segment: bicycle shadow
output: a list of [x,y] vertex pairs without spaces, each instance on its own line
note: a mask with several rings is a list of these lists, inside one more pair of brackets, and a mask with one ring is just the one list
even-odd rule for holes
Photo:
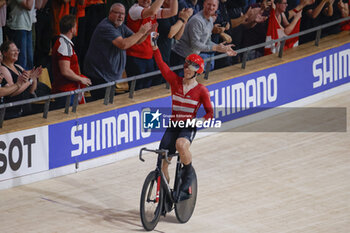
[[58,211],[67,215],[74,215],[81,219],[89,220],[97,225],[106,225],[106,223],[110,223],[115,227],[121,230],[128,230],[142,231],[143,229],[140,219],[138,210],[119,210],[116,208],[106,208],[75,197],[73,196],[69,196],[54,192],[49,191],[43,189],[24,186],[20,187],[20,189],[25,192],[28,192],[37,194],[39,199],[49,202],[57,206]]
[[174,223],[179,223],[176,217],[177,216],[171,215],[170,214],[174,213],[172,212],[171,212],[167,214],[166,217],[161,216],[159,220],[159,222],[163,222]]

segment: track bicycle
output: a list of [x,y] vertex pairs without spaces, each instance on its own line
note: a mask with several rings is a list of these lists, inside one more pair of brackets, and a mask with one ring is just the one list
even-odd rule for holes
[[[153,150],[145,148],[141,148],[139,155],[139,159],[144,162],[145,161],[142,157],[143,151],[153,152],[159,155],[158,157],[156,169],[150,172],[145,179],[142,189],[140,201],[140,215],[143,226],[145,230],[150,231],[154,229],[158,223],[160,216],[172,211],[174,208],[177,220],[181,223],[186,223],[191,217],[195,207],[197,195],[197,176],[193,167],[193,177],[189,195],[183,200],[182,192],[180,192],[181,178],[183,167],[178,153],[168,155],[168,150]],[[177,162],[175,172],[174,185],[172,189],[167,181],[166,178],[161,169],[163,159],[169,164],[172,162],[168,159],[172,157],[177,157]]]

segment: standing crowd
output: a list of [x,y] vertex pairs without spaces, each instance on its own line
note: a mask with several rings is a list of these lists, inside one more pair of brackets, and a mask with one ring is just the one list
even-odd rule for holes
[[[15,0],[0,0],[0,50],[1,54],[0,79],[0,103],[6,103],[48,94],[70,91],[92,85],[96,85],[159,70],[154,60],[150,34],[156,31],[158,36],[157,43],[164,62],[170,66],[184,64],[186,57],[190,54],[199,54],[203,59],[224,53],[229,56],[211,62],[211,69],[221,68],[238,63],[242,60],[235,50],[272,40],[349,16],[349,0],[191,0]],[[5,120],[33,113],[30,105],[13,107],[6,109]],[[247,59],[251,60],[278,51],[279,46],[274,43],[269,46],[249,51]],[[138,90],[163,83],[164,79],[159,75],[137,80],[135,89]],[[290,48],[315,39],[315,32],[286,41],[285,49]],[[322,37],[350,29],[350,22],[345,22],[322,30]],[[44,68],[49,70],[52,87],[49,91],[38,79]],[[96,100],[104,97],[105,89],[91,91],[91,99]],[[65,98],[54,100],[52,105],[56,108],[64,107]],[[85,103],[84,93],[79,98],[79,103]]]

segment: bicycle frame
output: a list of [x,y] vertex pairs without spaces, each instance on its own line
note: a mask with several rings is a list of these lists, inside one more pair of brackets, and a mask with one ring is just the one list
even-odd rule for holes
[[[169,158],[178,156],[177,162],[174,179],[175,179],[174,185],[175,193],[178,194],[179,192],[179,187],[178,183],[180,178],[180,174],[181,164],[179,153],[177,153],[169,155],[167,150],[161,149],[163,150],[153,150],[145,148],[141,148],[139,156],[139,159],[144,162],[145,161],[142,157],[142,152],[145,151],[153,152],[159,154],[157,155],[162,155],[161,159],[158,159],[157,162],[156,170],[159,175],[158,179],[157,192],[157,196],[156,201],[159,201],[160,187],[161,189],[162,187],[166,194],[169,198],[172,203],[176,203],[177,201],[177,195],[174,197],[169,183],[168,183],[164,174],[162,171],[162,160],[166,160],[165,161],[170,164]],[[159,182],[160,180],[161,178],[161,182]]]
[[[182,165],[179,154],[177,153],[169,155],[167,150],[152,150],[145,148],[141,148],[139,158],[143,162],[142,153],[144,150],[158,154],[156,169],[149,173],[146,178],[142,189],[140,203],[140,215],[143,228],[149,231],[154,229],[158,222],[161,215],[165,216],[166,214],[174,209],[177,220],[181,223],[186,223],[191,217],[195,206],[197,194],[197,181],[194,169],[194,181],[192,184],[194,188],[194,194],[190,190],[191,197],[187,199],[183,199],[180,190]],[[170,164],[169,158],[173,157],[178,156],[177,161],[174,180],[174,189],[172,189],[163,172],[162,171],[162,161],[164,160]]]

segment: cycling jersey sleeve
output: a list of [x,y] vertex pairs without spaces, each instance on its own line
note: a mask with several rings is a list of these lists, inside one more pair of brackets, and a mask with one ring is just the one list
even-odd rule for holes
[[169,83],[171,85],[175,84],[178,78],[178,76],[172,71],[170,69],[166,63],[163,60],[160,52],[159,49],[153,51],[154,57],[159,69],[160,69],[162,75]]
[[201,97],[201,101],[206,112],[206,115],[203,117],[207,120],[213,118],[213,108],[210,99],[210,97],[208,89],[204,86],[202,86]]

